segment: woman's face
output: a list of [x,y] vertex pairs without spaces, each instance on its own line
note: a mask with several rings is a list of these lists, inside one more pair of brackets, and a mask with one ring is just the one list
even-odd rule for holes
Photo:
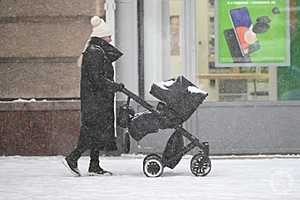
[[113,41],[112,40],[111,36],[106,36],[102,38],[104,40],[109,43]]

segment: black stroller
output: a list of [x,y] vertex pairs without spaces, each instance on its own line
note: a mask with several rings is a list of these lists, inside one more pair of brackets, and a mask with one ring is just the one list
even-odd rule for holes
[[[175,79],[171,79],[160,84],[153,84],[150,91],[153,96],[160,100],[155,109],[154,107],[124,87],[121,92],[128,96],[127,103],[119,107],[117,120],[119,125],[124,128],[127,128],[130,136],[137,141],[138,141],[148,134],[157,132],[161,129],[174,129],[174,132],[169,139],[162,155],[154,154],[150,154],[145,157],[143,163],[143,172],[148,177],[158,177],[162,175],[164,167],[168,167],[172,169],[176,166],[184,155],[195,147],[199,147],[199,152],[191,158],[190,169],[195,176],[205,176],[211,171],[211,162],[209,158],[209,146],[207,142],[201,142],[194,136],[184,129],[182,125],[192,114],[208,95],[206,92],[200,90],[183,76],[180,76]],[[135,114],[135,112],[130,106],[130,100],[132,99],[148,110],[144,112]],[[186,147],[184,144],[184,137],[187,138],[190,142]]]

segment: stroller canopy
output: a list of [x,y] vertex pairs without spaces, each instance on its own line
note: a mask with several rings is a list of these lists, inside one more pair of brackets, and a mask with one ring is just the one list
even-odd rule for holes
[[174,111],[175,115],[185,121],[190,117],[197,108],[204,100],[207,97],[208,93],[198,88],[183,76],[180,76],[175,79],[171,79],[160,83],[154,83],[151,87],[150,93],[155,97],[166,104],[168,108]]

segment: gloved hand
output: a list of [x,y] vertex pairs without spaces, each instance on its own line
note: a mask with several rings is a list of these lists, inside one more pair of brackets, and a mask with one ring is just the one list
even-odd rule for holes
[[125,87],[123,83],[113,83],[113,88],[114,92],[123,91],[121,90]]
[[118,83],[118,91],[122,91],[123,88],[125,88],[124,84],[122,83]]

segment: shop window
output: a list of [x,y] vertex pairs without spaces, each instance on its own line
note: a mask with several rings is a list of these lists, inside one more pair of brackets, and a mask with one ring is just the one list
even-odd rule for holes
[[[300,2],[295,0],[269,1],[262,1],[256,6],[261,6],[261,2],[269,2],[264,12],[259,13],[263,8],[256,9],[255,4],[259,1],[249,0],[226,0],[222,1],[210,0],[193,0],[189,1],[179,0],[169,0],[166,6],[162,1],[162,7],[157,10],[164,10],[160,13],[161,21],[157,20],[155,24],[162,26],[157,29],[161,34],[161,44],[154,48],[153,40],[149,41],[149,47],[154,49],[152,53],[146,53],[148,56],[157,53],[153,58],[148,58],[149,62],[149,72],[154,73],[153,66],[154,58],[159,60],[159,55],[162,55],[161,61],[156,61],[155,66],[163,66],[161,68],[157,67],[155,73],[163,78],[174,77],[181,74],[190,73],[196,79],[192,80],[202,89],[206,90],[210,94],[207,101],[267,101],[290,100],[300,100],[300,18],[299,7]],[[241,57],[234,57],[225,34],[226,27],[221,31],[218,23],[224,23],[228,25],[227,29],[232,29],[229,33],[233,33],[236,41],[240,36],[233,23],[230,15],[230,11],[238,8],[243,8],[246,14],[248,12],[251,23],[251,30],[256,29],[254,40],[249,41],[254,38],[249,37],[246,43],[259,45],[243,50],[241,41],[237,41],[240,49]],[[218,58],[220,51],[227,51],[228,59],[232,66],[220,65]],[[195,60],[196,70],[193,71],[191,59],[186,61],[188,56],[196,52],[196,56],[191,58]],[[231,5],[236,4],[236,6],[228,6],[228,10],[217,10],[219,3]],[[280,52],[272,59],[273,53],[266,54],[265,45],[273,51]],[[194,39],[192,34],[188,35],[194,22],[196,26]],[[247,7],[240,4],[246,2],[253,5]],[[149,24],[153,25],[153,18],[149,17]],[[259,60],[266,55],[267,60]],[[193,9],[196,9],[195,14],[191,14]],[[276,45],[277,40],[282,44]],[[252,53],[249,58],[245,55]],[[221,22],[217,17],[222,17]],[[260,43],[255,43],[258,38]],[[192,7],[192,1],[196,6]],[[279,36],[279,29],[282,30]],[[269,41],[264,39],[269,37]],[[252,64],[247,66],[247,62]],[[167,17],[164,13],[168,13]],[[263,25],[258,23],[266,23]],[[149,49],[146,44],[146,49]]]
[[[255,6],[253,6],[256,2],[248,0],[249,1],[230,0],[222,1],[222,3],[237,4],[230,9],[235,9],[239,7],[237,2],[242,3],[254,4],[248,8],[246,5],[242,8],[251,14],[253,24],[259,27],[258,20],[273,20],[273,24],[269,22],[265,27],[272,29],[271,25],[273,26],[280,15],[282,26],[277,24],[283,29],[282,34],[288,45],[281,45],[277,51],[285,53],[287,59],[277,65],[260,63],[247,66],[242,63],[240,65],[233,62],[233,66],[221,66],[216,62],[217,56],[221,56],[219,51],[220,46],[217,47],[216,40],[220,38],[219,25],[215,23],[224,23],[225,17],[229,17],[229,11],[223,15],[216,10],[221,1],[208,0],[199,2],[198,1],[197,12],[206,12],[208,16],[207,19],[197,19],[198,26],[200,26],[198,35],[207,34],[207,61],[202,58],[200,54],[205,52],[204,42],[202,42],[198,57],[201,58],[198,64],[199,72],[198,76],[199,84],[202,88],[207,90],[209,94],[214,94],[209,96],[209,101],[258,101],[281,100],[300,100],[300,32],[300,19],[299,6],[296,0],[286,1],[267,1],[271,4],[266,6],[266,10],[271,7],[270,12],[263,13],[258,17],[259,13],[255,13]],[[216,19],[216,13],[223,18],[221,22]],[[222,43],[218,41],[218,45],[223,45],[222,48],[226,45],[225,41]],[[207,24],[207,29],[202,25]],[[202,64],[207,62],[207,66]],[[259,30],[262,32],[267,30]],[[266,33],[263,37],[267,37]],[[260,45],[264,45],[262,41]],[[263,38],[261,33],[260,38]],[[234,36],[239,38],[239,35]],[[280,37],[276,39],[280,40]]]
[[171,44],[171,55],[174,56],[179,56],[180,54],[180,44],[179,46],[180,40],[180,20],[179,15],[173,15],[175,16],[170,16],[170,24]]

